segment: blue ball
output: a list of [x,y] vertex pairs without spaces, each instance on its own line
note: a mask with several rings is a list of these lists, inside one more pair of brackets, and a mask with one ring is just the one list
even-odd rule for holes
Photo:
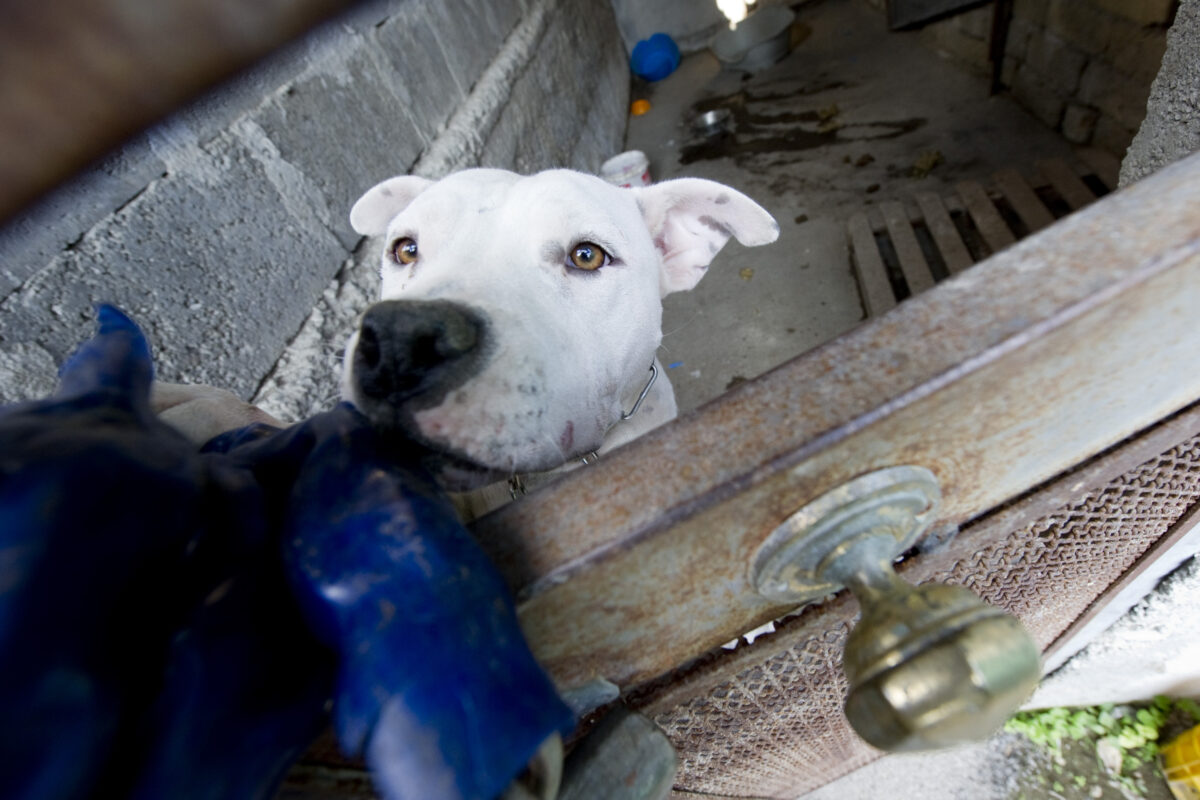
[[633,51],[631,61],[631,68],[635,75],[651,82],[660,80],[668,76],[678,67],[680,60],[680,50],[671,37],[664,33],[656,33],[647,39],[638,42]]

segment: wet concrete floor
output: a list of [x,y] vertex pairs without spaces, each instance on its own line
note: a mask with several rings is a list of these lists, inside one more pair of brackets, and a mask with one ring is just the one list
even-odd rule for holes
[[[913,205],[910,195],[921,190],[950,196],[957,181],[972,179],[986,183],[995,170],[1011,167],[1030,175],[1035,160],[1054,157],[1078,165],[1072,147],[1007,96],[989,96],[989,81],[924,48],[917,33],[887,33],[883,17],[860,0],[815,0],[798,7],[794,51],[777,65],[751,76],[724,68],[710,52],[688,55],[674,74],[655,84],[636,84],[633,97],[651,101],[650,113],[630,119],[626,145],[647,153],[654,181],[693,175],[723,182],[747,194],[768,209],[781,224],[781,238],[773,245],[752,249],[729,243],[696,289],[665,299],[663,363],[667,365],[683,412],[862,323],[864,313],[844,231],[850,215],[893,199]],[[1050,797],[1165,797],[1165,788],[1148,775],[1149,789],[1132,793],[1101,774],[1093,754],[1059,765],[1017,735],[1001,733],[988,742],[937,754],[886,758],[808,795],[814,800],[887,797],[989,800]],[[729,130],[712,136],[693,129],[692,122],[701,112],[728,110]]]
[[[946,196],[959,179],[987,179],[997,168],[1012,167],[1028,172],[1037,158],[1074,158],[1070,146],[1005,95],[990,97],[987,76],[971,74],[921,45],[916,33],[887,33],[884,17],[860,0],[814,0],[798,7],[794,50],[775,66],[751,75],[725,68],[709,51],[687,55],[677,71],[659,83],[635,85],[633,97],[650,100],[651,111],[629,121],[626,145],[647,153],[654,181],[692,175],[728,183],[766,207],[781,224],[781,237],[773,245],[751,249],[730,242],[695,290],[666,297],[663,358],[683,412],[859,324],[865,316],[850,261],[844,226],[851,214],[887,200],[909,199],[914,191],[930,190]],[[710,137],[691,127],[698,113],[725,108],[732,125],[727,133]]]

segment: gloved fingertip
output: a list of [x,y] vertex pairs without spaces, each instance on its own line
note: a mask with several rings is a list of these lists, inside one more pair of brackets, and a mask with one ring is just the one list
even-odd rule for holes
[[141,336],[141,331],[131,318],[114,305],[106,303],[99,303],[94,306],[97,317],[97,333],[101,335],[113,333],[119,331],[126,331],[133,332]]
[[83,344],[62,364],[59,375],[60,382],[56,397],[70,397],[101,389],[117,389],[139,404],[148,403],[150,387],[153,379],[153,367],[149,345],[139,326],[122,311],[110,304],[98,304],[96,308],[97,318],[97,333]]

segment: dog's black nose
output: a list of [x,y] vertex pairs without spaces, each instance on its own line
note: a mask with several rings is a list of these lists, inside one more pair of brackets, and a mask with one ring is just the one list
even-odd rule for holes
[[354,378],[363,397],[396,405],[418,395],[441,394],[460,383],[476,371],[482,362],[485,325],[480,315],[467,307],[446,301],[410,301],[392,300],[377,303],[368,309],[361,324],[354,354]]

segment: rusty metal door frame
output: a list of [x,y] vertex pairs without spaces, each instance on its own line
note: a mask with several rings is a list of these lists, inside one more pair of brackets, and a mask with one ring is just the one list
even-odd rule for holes
[[912,463],[932,470],[942,484],[944,505],[937,528],[953,528],[1023,493],[1200,398],[1200,213],[1200,158],[1193,157],[1099,203],[857,328],[509,507],[479,521],[474,528],[520,596],[523,623],[538,655],[563,687],[603,678],[625,688],[644,683],[787,611],[758,597],[751,584],[748,565],[759,544],[782,519],[814,497],[864,471]]

